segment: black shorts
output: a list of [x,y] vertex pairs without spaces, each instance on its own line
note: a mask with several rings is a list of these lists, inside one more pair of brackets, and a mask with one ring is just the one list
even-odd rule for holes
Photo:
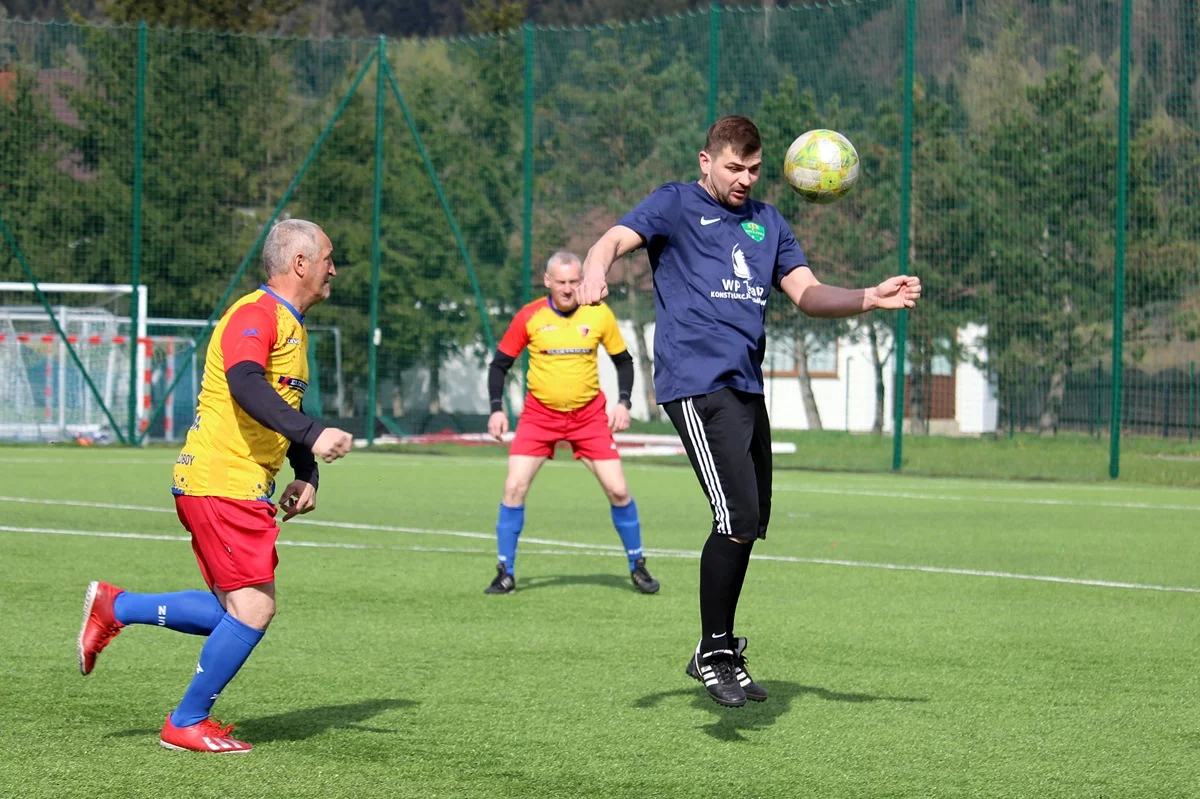
[[666,403],[664,408],[683,441],[688,457],[709,501],[713,515],[712,533],[744,539],[765,538],[771,510],[772,464],[770,425],[763,396],[726,388],[712,393]]

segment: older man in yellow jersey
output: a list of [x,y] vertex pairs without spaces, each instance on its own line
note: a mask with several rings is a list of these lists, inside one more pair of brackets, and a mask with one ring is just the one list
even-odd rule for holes
[[299,410],[308,379],[305,313],[329,295],[329,281],[336,273],[330,240],[317,224],[293,219],[274,225],[263,243],[263,259],[268,282],[234,303],[215,328],[208,347],[196,416],[174,469],[173,490],[178,518],[191,534],[193,551],[209,590],[140,595],[98,580],[87,587],[78,651],[80,669],[85,676],[93,670],[98,655],[126,624],[151,624],[206,637],[193,678],[179,706],[167,716],[160,735],[160,744],[169,749],[228,754],[249,752],[252,745],[232,737],[232,728],[209,718],[212,705],[249,656],[275,614],[276,521],[275,478],[286,456],[296,475],[279,497],[285,520],[315,510],[318,481],[317,457],[329,463],[349,453],[353,440],[348,432],[326,427]]
[[[529,350],[528,393],[510,450],[508,473],[496,528],[499,561],[496,576],[485,593],[506,595],[516,590],[514,567],[518,540],[524,523],[524,501],[534,478],[559,441],[565,441],[597,478],[610,503],[612,521],[622,541],[627,556],[632,584],[643,593],[657,593],[660,584],[646,571],[637,507],[628,491],[613,433],[627,429],[634,373],[633,362],[608,305],[580,306],[574,297],[582,275],[581,259],[569,252],[557,252],[548,260],[543,281],[550,295],[526,305],[515,316],[500,343],[489,371],[489,393],[492,411],[488,431],[499,440],[508,430],[508,419],[502,408],[503,378],[523,349]],[[603,344],[618,372],[618,400],[611,413],[606,413],[606,399],[598,384],[597,351]]]

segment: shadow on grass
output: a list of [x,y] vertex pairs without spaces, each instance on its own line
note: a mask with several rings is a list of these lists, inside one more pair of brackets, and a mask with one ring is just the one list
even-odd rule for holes
[[[235,735],[253,743],[262,743],[275,741],[298,741],[314,737],[332,729],[347,729],[375,733],[395,733],[394,729],[365,726],[364,722],[385,711],[401,708],[415,707],[419,702],[400,699],[376,699],[355,703],[307,708],[269,716],[237,722]],[[159,734],[159,729],[131,729],[109,733],[106,737],[125,737]]]
[[548,577],[535,577],[518,583],[518,593],[525,591],[558,586],[569,586],[580,585],[619,589],[631,593],[638,593],[627,573],[623,575],[611,574],[567,575]]
[[930,701],[925,698],[899,697],[854,693],[845,693],[814,686],[805,686],[785,681],[763,681],[762,685],[767,691],[769,698],[763,703],[749,702],[742,708],[726,708],[716,704],[699,683],[693,688],[683,688],[650,694],[636,701],[634,708],[649,709],[672,697],[690,697],[692,706],[696,709],[708,711],[718,717],[713,723],[697,727],[711,737],[727,741],[745,741],[742,732],[765,729],[791,710],[792,701],[808,695],[825,701],[853,703],[888,702],[919,703]]

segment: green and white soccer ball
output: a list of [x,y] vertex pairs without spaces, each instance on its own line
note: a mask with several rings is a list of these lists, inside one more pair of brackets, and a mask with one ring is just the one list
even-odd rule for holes
[[787,151],[784,161],[784,175],[791,187],[807,201],[818,204],[831,203],[841,198],[852,189],[859,177],[859,157],[854,147],[848,139],[836,131],[818,129],[805,132],[793,142]]

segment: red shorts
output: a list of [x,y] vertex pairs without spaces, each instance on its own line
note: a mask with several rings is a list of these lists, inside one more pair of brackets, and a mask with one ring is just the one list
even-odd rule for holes
[[220,497],[175,495],[177,515],[184,527],[191,533],[193,550],[204,579],[209,586],[227,592],[250,586],[272,582],[278,561],[275,544],[279,531],[274,515],[275,507],[267,501],[236,500]]
[[608,423],[605,396],[601,391],[588,404],[573,411],[558,411],[548,408],[531,395],[527,395],[523,411],[519,419],[514,439],[509,454],[553,458],[555,445],[560,441],[567,441],[573,449],[575,458],[588,458],[592,460],[610,460],[620,458]]

